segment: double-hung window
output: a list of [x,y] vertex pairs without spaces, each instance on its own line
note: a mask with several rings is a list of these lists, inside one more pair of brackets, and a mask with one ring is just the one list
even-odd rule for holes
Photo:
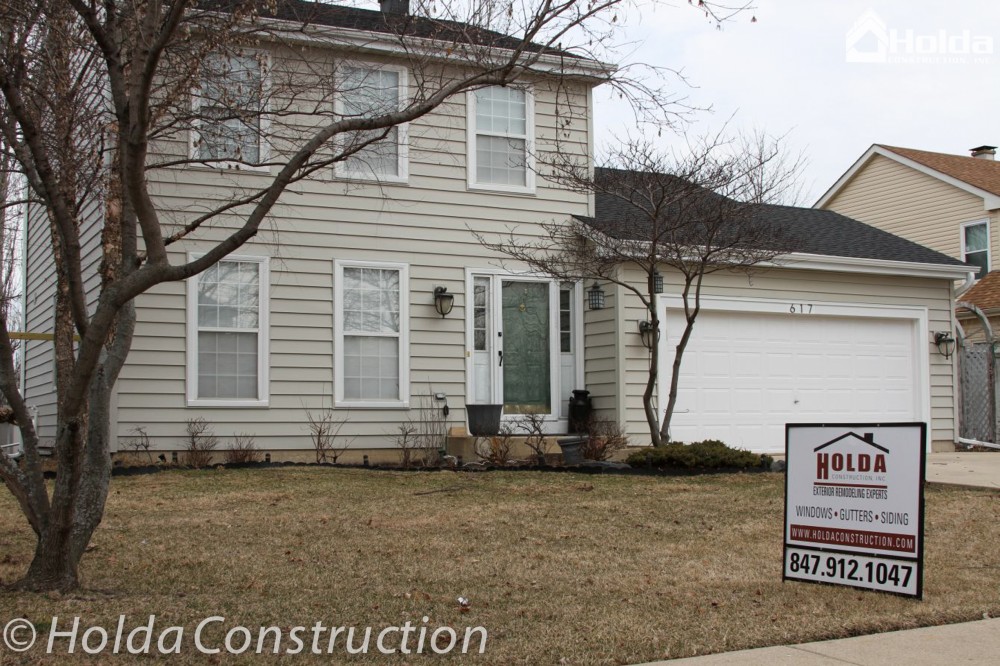
[[408,269],[406,265],[368,262],[336,261],[335,278],[338,288],[335,312],[336,337],[335,404],[346,406],[405,407],[408,403],[409,392],[408,377]]
[[977,221],[962,225],[962,236],[963,262],[980,267],[976,279],[982,278],[990,269],[989,244],[989,220]]
[[469,186],[518,192],[530,192],[534,191],[533,154],[534,143],[533,96],[529,89],[507,86],[491,86],[468,92],[468,138]]
[[[405,69],[391,66],[369,66],[348,63],[341,66],[338,78],[338,113],[344,118],[373,118],[396,112],[402,108],[406,96],[407,78]],[[343,135],[338,148],[349,154],[338,165],[336,174],[342,177],[384,181],[405,181],[407,177],[407,124],[399,124],[386,129],[359,131]]]
[[187,395],[188,404],[208,406],[266,406],[268,402],[268,259],[260,257],[229,257],[188,280]]
[[233,55],[211,54],[205,60],[195,100],[196,127],[193,150],[195,159],[213,163],[238,163],[257,165],[267,159],[266,144],[263,137],[266,129],[265,77],[261,54],[247,54]]

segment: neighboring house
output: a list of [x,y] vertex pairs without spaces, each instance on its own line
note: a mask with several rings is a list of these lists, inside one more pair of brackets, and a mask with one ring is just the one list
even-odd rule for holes
[[[995,332],[1000,325],[1000,313],[994,285],[1000,282],[1000,204],[1000,162],[995,161],[996,146],[983,146],[971,149],[971,157],[875,144],[865,152],[816,203],[816,207],[836,211],[911,240],[978,267],[976,286],[966,291],[968,284],[959,287],[959,300],[970,302],[987,312]],[[961,309],[956,313],[969,338],[982,337],[981,327],[975,316],[967,310]]]
[[[545,236],[541,224],[578,217],[615,225],[614,211],[531,170],[533,154],[553,150],[557,130],[585,161],[593,151],[591,91],[604,69],[581,60],[581,75],[551,83],[542,75],[526,75],[521,87],[487,88],[456,96],[429,116],[391,133],[385,143],[295,186],[273,212],[272,232],[263,232],[220,264],[185,282],[163,284],[138,298],[134,345],[116,387],[111,427],[121,447],[143,426],[157,451],[182,450],[188,420],[206,418],[225,449],[237,433],[248,433],[277,459],[311,457],[308,416],[332,408],[355,461],[363,454],[393,458],[399,424],[450,408],[448,424],[458,436],[466,426],[466,404],[503,403],[507,420],[526,412],[544,413],[549,433],[567,432],[569,393],[589,388],[598,412],[625,424],[634,444],[649,443],[640,400],[648,358],[636,324],[646,316],[636,301],[605,283],[606,307],[588,310],[583,286],[517,272],[479,242],[475,234],[502,234],[515,225],[521,235]],[[800,251],[753,275],[719,274],[707,279],[702,313],[686,360],[674,437],[685,441],[714,436],[756,450],[781,451],[785,421],[927,421],[935,447],[950,446],[955,429],[953,368],[931,343],[934,332],[952,330],[953,282],[968,275],[961,263],[834,213],[795,208],[767,208],[795,236]],[[198,209],[199,196],[260,177],[250,170],[189,166],[151,171],[165,215]],[[51,331],[54,284],[47,224],[37,211],[27,226],[26,317],[29,331]],[[41,438],[53,437],[55,409],[51,344],[34,340],[26,343],[25,395],[38,409]],[[202,128],[198,136],[163,150],[190,150],[209,157],[245,157],[268,148],[237,122]],[[347,76],[376,77],[381,100],[404,95],[408,73],[385,54],[370,61],[352,50]],[[363,31],[366,45],[379,44],[379,13],[341,7],[327,15],[329,30]],[[664,351],[670,352],[677,332],[676,276],[666,275]],[[93,213],[94,225],[84,237],[94,287],[101,217]],[[443,317],[434,307],[440,286],[454,297],[454,308]],[[261,72],[249,61],[229,65],[251,80]],[[570,122],[556,110],[566,100],[583,111]],[[195,255],[207,246],[192,239],[177,252]]]

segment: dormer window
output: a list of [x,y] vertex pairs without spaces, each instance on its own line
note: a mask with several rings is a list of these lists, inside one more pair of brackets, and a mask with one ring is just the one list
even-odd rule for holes
[[962,225],[962,260],[966,263],[980,267],[976,277],[978,279],[986,275],[990,271],[989,242],[989,224],[988,220],[973,222]]

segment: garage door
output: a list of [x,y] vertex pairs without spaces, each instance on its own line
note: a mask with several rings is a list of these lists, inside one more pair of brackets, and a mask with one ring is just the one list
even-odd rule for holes
[[[762,452],[783,452],[785,422],[842,422],[915,421],[918,411],[918,369],[915,360],[915,327],[913,319],[889,319],[703,310],[698,317],[682,366],[677,409],[671,428],[671,438],[687,442],[716,437],[731,445]],[[668,309],[663,352],[666,372],[661,374],[664,406],[674,348],[684,325],[678,310]]]

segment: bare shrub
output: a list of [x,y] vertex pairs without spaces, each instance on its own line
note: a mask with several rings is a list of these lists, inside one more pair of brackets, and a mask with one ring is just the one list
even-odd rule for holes
[[412,420],[408,420],[398,425],[396,438],[395,439],[400,458],[400,466],[404,469],[410,469],[416,463],[420,446],[419,428]]
[[520,416],[517,420],[517,428],[526,434],[525,443],[532,451],[539,462],[543,462],[550,446],[550,441],[546,436],[544,431],[545,425],[545,415],[540,413],[528,413]]
[[417,409],[418,417],[416,421],[411,418],[410,423],[416,426],[420,461],[425,466],[436,466],[442,462],[440,452],[446,450],[447,436],[447,418],[444,414],[442,409],[434,404],[433,393],[417,397]]
[[475,453],[485,463],[498,466],[505,466],[511,463],[511,453],[515,432],[514,428],[509,422],[501,423],[500,430],[496,436],[486,437],[477,437],[475,445]]
[[629,441],[624,429],[619,422],[607,418],[591,416],[586,425],[587,439],[581,450],[584,459],[602,461],[611,459],[615,453],[627,447]]
[[311,409],[306,412],[311,439],[314,450],[316,463],[324,463],[331,462],[336,464],[345,451],[350,448],[355,441],[355,437],[348,438],[340,436],[341,430],[349,419],[350,412],[345,412],[341,417],[331,406],[315,414]]
[[231,447],[224,452],[224,462],[228,464],[259,463],[262,459],[262,452],[256,447],[254,435],[246,433],[240,433],[234,435]]
[[123,444],[123,448],[130,456],[133,460],[145,456],[150,464],[154,463],[151,451],[151,440],[144,426],[135,426],[130,430],[131,436]]
[[187,420],[184,459],[185,464],[195,468],[207,467],[211,464],[214,453],[218,445],[218,439],[205,419],[200,417]]

